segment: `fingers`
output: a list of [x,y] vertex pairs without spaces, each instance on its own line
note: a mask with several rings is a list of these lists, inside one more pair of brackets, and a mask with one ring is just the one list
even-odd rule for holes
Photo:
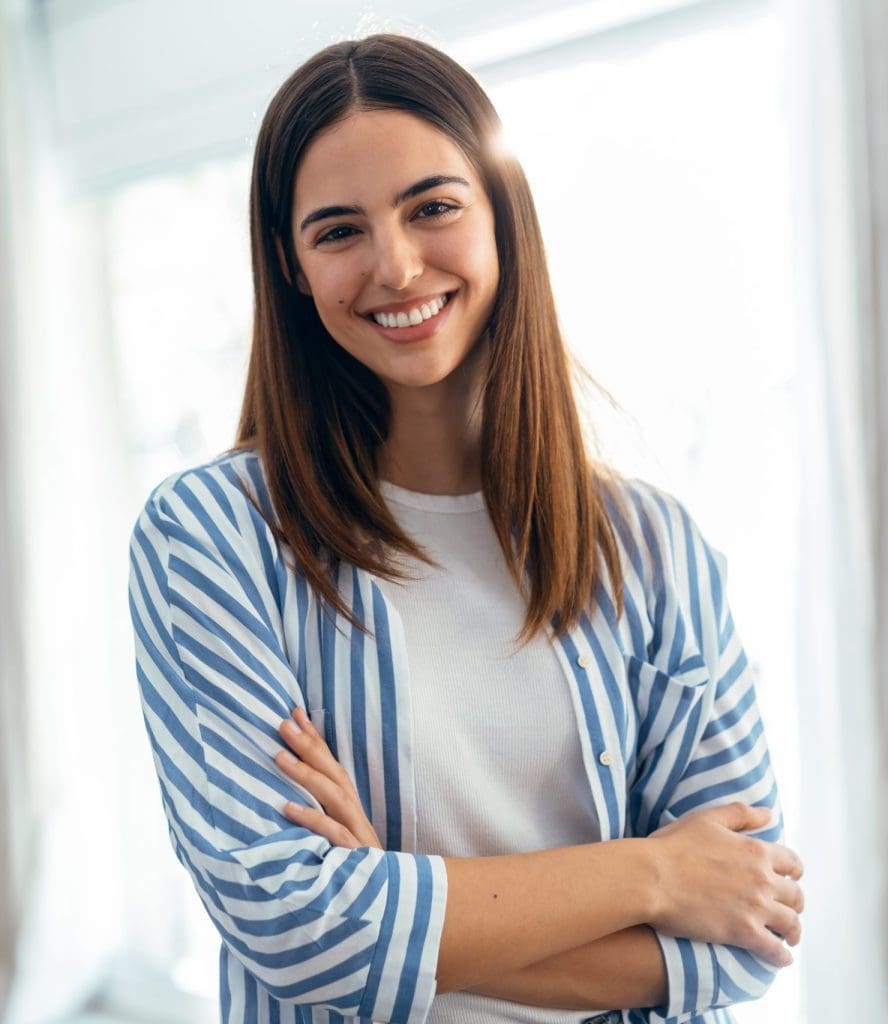
[[306,789],[322,804],[326,811],[341,820],[339,812],[344,795],[338,785],[321,772],[287,751],[279,751],[275,756],[275,762],[285,774]]
[[295,823],[328,840],[332,845],[356,850],[361,845],[356,838],[345,826],[331,818],[322,811],[290,802],[285,805],[284,810],[287,817]]
[[280,751],[274,759],[282,771],[310,793],[322,806],[325,814],[356,837],[363,833],[366,821],[363,809],[351,791],[346,792],[336,783],[320,772],[285,751]]
[[322,739],[322,738],[307,712],[302,708],[296,705],[291,712],[292,717],[303,731],[307,731]]
[[750,951],[774,966],[780,968],[790,966],[793,962],[793,958],[790,952],[785,946],[780,936],[776,935],[765,929],[762,935],[750,947]]
[[795,946],[799,943],[801,936],[801,924],[798,914],[792,909],[780,902],[774,902],[766,926],[791,946]]
[[795,882],[790,879],[783,878],[779,878],[775,885],[775,896],[778,901],[791,909],[798,914],[802,913],[804,909],[804,895],[800,886]]
[[[284,720],[279,727],[279,733],[296,755],[287,750],[280,750],[275,756],[275,762],[284,774],[296,782],[322,805],[322,810],[313,809],[311,814],[293,819],[324,836],[337,845],[382,847],[377,835],[366,816],[350,776],[333,755],[328,746],[303,709],[298,708],[293,711],[293,721]],[[314,828],[306,822],[323,819],[323,830]]]
[[772,849],[772,865],[775,872],[782,876],[798,881],[803,876],[803,863],[795,851],[778,844],[773,844]]
[[302,708],[296,708],[293,713],[294,722],[289,719],[283,720],[279,728],[279,733],[286,744],[299,756],[300,760],[310,765],[347,791],[352,792],[353,788],[350,778],[334,756],[326,743],[312,723]]
[[710,809],[706,813],[711,813],[722,824],[733,831],[743,831],[763,828],[771,821],[773,814],[770,808],[749,805],[736,801],[726,805]]

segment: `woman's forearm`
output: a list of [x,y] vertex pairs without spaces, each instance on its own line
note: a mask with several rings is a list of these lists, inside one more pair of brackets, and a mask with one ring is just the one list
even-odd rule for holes
[[[446,872],[444,919],[439,937],[435,975],[437,994],[489,985],[514,1001],[566,1007],[566,998],[582,1009],[598,1003],[615,1008],[662,1005],[665,983],[656,935],[639,926],[708,943],[742,946],[777,967],[792,961],[783,942],[798,942],[802,894],[797,884],[803,869],[795,852],[738,833],[761,828],[771,819],[771,809],[736,803],[695,811],[668,823],[645,838],[618,839],[525,853],[475,857],[442,857]],[[339,846],[381,848],[379,837],[368,820],[352,783],[305,716],[296,737],[287,740],[324,782],[322,810],[299,809],[294,819]],[[281,726],[283,737],[291,732],[289,720]],[[301,762],[295,781],[306,778]],[[593,945],[611,935],[611,941]]]
[[777,967],[792,962],[783,942],[798,943],[803,896],[796,880],[802,876],[801,862],[792,850],[737,833],[764,826],[770,818],[770,810],[737,803],[695,811],[660,828],[646,838],[623,839],[508,856],[444,858],[448,879],[445,911],[436,971],[439,993],[474,987],[621,931],[646,923],[664,934],[711,943],[742,946]]
[[665,964],[653,930],[644,924],[620,931],[579,947],[569,950],[472,987],[471,991],[524,1004],[582,1010],[598,1009],[643,1008],[663,1005],[667,1002],[668,988]]
[[632,838],[504,856],[444,858],[448,878],[447,901],[436,972],[438,994],[466,988],[509,975],[532,964],[649,920],[659,886],[649,840]]

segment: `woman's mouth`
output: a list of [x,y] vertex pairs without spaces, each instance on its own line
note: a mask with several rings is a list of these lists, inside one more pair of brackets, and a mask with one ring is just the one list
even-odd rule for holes
[[438,296],[396,312],[390,311],[373,312],[364,316],[384,336],[394,341],[405,342],[419,340],[437,332],[449,315],[451,299],[454,293],[443,293]]
[[436,316],[446,304],[449,298],[449,294],[445,293],[435,298],[406,310],[395,312],[380,312],[369,314],[379,326],[395,328],[404,328],[410,326],[415,326]]

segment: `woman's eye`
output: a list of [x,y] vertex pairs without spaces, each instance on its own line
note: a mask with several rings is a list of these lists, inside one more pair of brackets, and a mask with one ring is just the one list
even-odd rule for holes
[[[461,210],[459,206],[439,200],[433,200],[425,203],[417,209],[415,216],[420,219],[442,219]],[[319,236],[314,243],[316,246],[332,244],[345,240],[358,233],[357,229],[347,225],[339,225],[329,229]]]
[[442,217],[452,212],[458,211],[459,207],[442,201],[429,201],[421,206],[416,214],[424,219],[436,217]]
[[324,233],[316,239],[316,245],[339,241],[349,237],[354,233],[355,229],[348,226],[337,226]]

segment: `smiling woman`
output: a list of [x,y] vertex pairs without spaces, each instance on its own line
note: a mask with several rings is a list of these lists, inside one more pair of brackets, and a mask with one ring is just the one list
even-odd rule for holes
[[782,843],[782,819],[751,673],[726,600],[724,562],[675,498],[594,461],[585,449],[532,197],[518,162],[501,146],[498,116],[476,81],[444,54],[416,40],[385,34],[327,47],[295,72],[271,101],[257,141],[250,202],[255,308],[253,344],[237,445],[215,460],[165,479],[151,494],[132,534],[130,594],[142,704],[173,844],[220,934],[222,1021],[561,1022],[567,1014],[600,1022],[731,1021],[726,1005],[761,995],[800,938],[801,863]]

